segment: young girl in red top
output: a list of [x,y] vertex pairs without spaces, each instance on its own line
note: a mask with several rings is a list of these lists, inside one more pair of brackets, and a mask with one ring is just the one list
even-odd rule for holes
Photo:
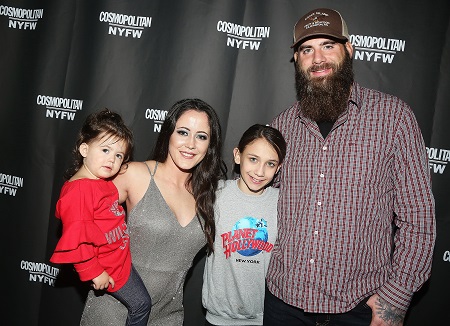
[[107,109],[104,109],[88,116],[80,132],[73,153],[75,162],[66,172],[65,176],[67,180],[63,186],[56,207],[56,217],[61,219],[63,227],[62,235],[50,260],[54,263],[72,263],[82,281],[92,281],[95,290],[104,290],[124,304],[128,310],[126,325],[147,325],[151,307],[151,299],[143,282],[131,263],[128,228],[125,219],[125,211],[118,202],[119,192],[111,180],[132,158],[133,146],[133,134],[124,123],[120,115]]

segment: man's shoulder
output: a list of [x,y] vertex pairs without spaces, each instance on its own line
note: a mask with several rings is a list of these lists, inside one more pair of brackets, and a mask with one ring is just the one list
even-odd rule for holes
[[298,111],[298,101],[296,101],[289,106],[285,108],[279,113],[275,116],[275,118],[282,115],[292,114],[296,114]]
[[286,108],[276,115],[273,119],[271,123],[271,126],[279,129],[281,126],[277,124],[282,123],[284,124],[285,121],[292,121],[295,117],[299,115],[299,111],[298,102],[294,102],[292,105]]
[[409,105],[403,100],[397,96],[386,92],[362,86],[355,82],[353,88],[351,99],[360,107],[368,106],[372,109],[379,107],[383,107],[383,109],[390,108],[396,110],[400,109],[405,108],[409,109]]
[[363,86],[355,82],[353,86],[353,89],[357,97],[358,96],[367,96],[383,98],[390,99],[395,99],[400,101],[404,101],[397,96],[380,90],[379,90]]

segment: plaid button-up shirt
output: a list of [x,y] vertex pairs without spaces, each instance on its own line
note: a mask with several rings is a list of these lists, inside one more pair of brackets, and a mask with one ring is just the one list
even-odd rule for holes
[[435,239],[435,219],[434,198],[432,194],[429,166],[423,138],[413,112],[407,104],[396,97],[363,87],[354,83],[346,112],[339,117],[327,137],[323,138],[316,123],[302,116],[297,103],[277,116],[271,125],[281,131],[288,143],[287,154],[277,181],[280,188],[280,196],[278,204],[278,236],[267,275],[267,284],[270,291],[285,302],[309,312],[326,313],[341,313],[351,310],[364,298],[376,293],[382,298],[401,309],[407,310],[413,293],[419,289],[429,276]]

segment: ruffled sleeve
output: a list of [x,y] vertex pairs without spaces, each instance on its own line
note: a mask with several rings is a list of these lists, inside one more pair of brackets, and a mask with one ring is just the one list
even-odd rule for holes
[[57,203],[56,212],[56,217],[60,218],[63,226],[62,235],[50,260],[52,263],[73,263],[75,268],[80,275],[80,280],[88,280],[97,276],[102,273],[103,269],[99,264],[97,259],[98,251],[98,247],[107,244],[107,239],[94,220],[94,213],[98,201],[95,191],[89,182],[82,182],[74,181],[65,183],[61,192],[61,196]]

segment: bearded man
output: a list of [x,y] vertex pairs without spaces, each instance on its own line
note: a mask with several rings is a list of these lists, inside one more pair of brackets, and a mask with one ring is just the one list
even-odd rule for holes
[[412,110],[405,102],[394,96],[363,87],[354,81],[352,66],[353,50],[345,21],[337,10],[319,8],[308,12],[295,24],[293,50],[297,100],[292,106],[275,117],[271,125],[281,131],[287,142],[287,154],[275,184],[280,187],[278,207],[278,238],[273,250],[266,280],[264,326],[317,325],[402,325],[413,295],[429,277],[436,233],[435,224],[435,206],[425,145],[420,129]]

